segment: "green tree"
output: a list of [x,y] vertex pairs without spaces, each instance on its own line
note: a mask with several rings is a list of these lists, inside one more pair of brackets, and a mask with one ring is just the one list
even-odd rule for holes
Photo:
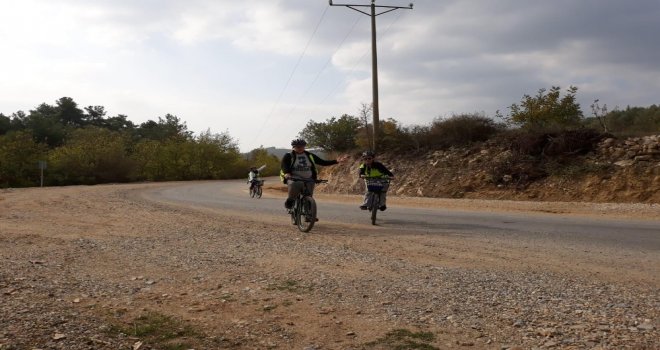
[[536,96],[524,95],[519,105],[514,103],[509,107],[511,115],[507,118],[510,123],[528,129],[542,130],[547,129],[564,129],[577,127],[579,126],[583,116],[580,106],[576,101],[576,95],[578,88],[573,86],[568,89],[566,95],[562,97],[558,86],[553,86],[547,93],[545,89],[540,89]]
[[135,151],[131,156],[137,165],[137,177],[142,180],[161,181],[206,179],[219,179],[241,177],[242,170],[237,164],[241,158],[236,143],[227,133],[213,134],[208,130],[199,136],[191,139],[168,139],[164,141],[159,141],[147,139],[141,140],[135,147]]
[[105,107],[101,106],[89,106],[84,108],[86,113],[84,117],[85,123],[91,125],[102,127],[104,126],[104,119],[106,115]]
[[398,150],[410,148],[413,144],[411,137],[400,124],[398,121],[392,118],[388,118],[388,119],[380,121],[378,145],[377,144],[379,150]]
[[26,115],[22,112],[17,112],[14,117],[13,121],[15,124],[20,125],[23,129],[30,130],[36,142],[45,142],[51,147],[57,147],[63,143],[66,133],[66,126],[58,119],[58,111],[57,107],[44,103],[42,103]]
[[308,143],[310,147],[318,147],[325,151],[345,152],[356,148],[355,139],[359,128],[361,124],[358,118],[344,114],[340,119],[333,117],[323,122],[318,122],[310,121],[300,133],[300,137],[304,138]]
[[13,113],[10,118],[10,130],[25,130],[26,128],[26,122],[27,116],[25,112],[21,111],[16,111],[18,112]]
[[135,164],[127,155],[128,141],[126,136],[120,133],[96,127],[88,127],[74,130],[63,146],[57,148],[50,153],[51,170],[53,181],[58,184],[64,185],[75,184],[91,184],[113,182],[125,182],[131,179]]
[[[250,165],[246,166],[246,168],[250,166],[259,167],[266,164],[266,167],[261,173],[262,176],[273,176],[279,173],[280,162],[277,156],[268,153],[268,152],[263,146],[253,150],[248,153],[247,161]],[[245,172],[247,175],[247,170]]]
[[104,119],[101,121],[100,126],[111,130],[118,131],[126,130],[129,131],[134,131],[136,128],[135,124],[129,120],[128,120],[126,115],[119,114],[117,116]]
[[0,114],[0,135],[4,135],[5,134],[11,130],[11,119],[3,114],[1,112]]
[[[38,110],[29,112],[31,113],[25,118],[24,122],[26,129],[30,130],[36,142],[43,142],[48,144],[52,148],[62,145],[65,139],[67,132],[66,126],[59,121],[57,119],[53,114],[48,115]],[[44,103],[40,108],[45,106]],[[45,108],[41,108],[43,111]]]
[[38,161],[46,159],[47,145],[35,142],[32,134],[28,131],[14,131],[0,137],[0,187],[16,187],[35,186],[39,184],[40,176],[38,168]]
[[634,136],[652,134],[660,132],[660,106],[654,104],[648,107],[627,107],[623,110],[616,109],[609,112],[606,116],[611,131],[622,136]]
[[168,160],[165,156],[164,148],[161,142],[144,138],[137,143],[131,157],[135,162],[137,166],[136,173],[136,178],[139,180],[162,181],[167,179]]
[[55,117],[58,121],[67,126],[80,127],[84,126],[86,121],[85,115],[83,111],[79,108],[77,104],[72,98],[68,97],[63,97],[56,101]]
[[228,178],[234,171],[234,166],[240,157],[237,144],[228,133],[212,133],[208,129],[195,138],[194,142],[190,142],[190,158],[191,162],[190,167],[193,171],[192,176],[195,179],[215,179]]
[[158,122],[150,120],[141,124],[138,129],[138,134],[143,138],[160,141],[171,139],[183,140],[191,138],[192,133],[187,130],[186,123],[181,121],[178,117],[170,114],[166,114],[165,118],[158,117]]

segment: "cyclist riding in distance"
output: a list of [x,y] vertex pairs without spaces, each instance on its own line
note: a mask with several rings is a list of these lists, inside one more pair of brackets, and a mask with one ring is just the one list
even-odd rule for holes
[[251,167],[248,176],[248,182],[250,185],[249,190],[253,189],[254,185],[261,180],[260,176],[260,172],[267,167],[264,163],[264,165],[258,168],[254,167]]
[[291,209],[297,196],[301,193],[303,186],[306,186],[310,193],[313,194],[315,182],[286,181],[293,177],[305,179],[317,179],[317,172],[316,165],[327,166],[334,165],[344,161],[349,156],[345,155],[340,157],[336,160],[325,160],[314,154],[305,150],[307,144],[304,139],[295,139],[291,141],[292,152],[286,154],[282,157],[280,176],[283,182],[288,185],[288,197],[285,202],[285,208]]
[[[371,151],[366,151],[362,153],[363,163],[360,164],[359,169],[359,174],[360,178],[384,178],[388,177],[390,178],[394,176],[392,172],[387,169],[383,164],[375,160],[375,153]],[[379,210],[383,211],[387,209],[386,204],[386,193],[388,188],[388,184],[385,184],[381,195]],[[364,198],[363,203],[359,208],[367,211],[369,203],[368,204],[369,197],[367,192]]]

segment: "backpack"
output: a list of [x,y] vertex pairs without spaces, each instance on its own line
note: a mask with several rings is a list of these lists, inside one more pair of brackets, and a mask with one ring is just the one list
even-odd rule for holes
[[[315,168],[315,163],[314,158],[309,152],[305,151],[305,153],[310,161],[312,165],[313,168]],[[285,174],[282,168],[280,171],[280,180],[281,180],[283,184],[287,184],[287,179],[285,178]],[[295,156],[295,152],[291,151],[293,152],[289,153],[291,156],[291,161],[290,166],[291,168],[294,164],[296,159]]]

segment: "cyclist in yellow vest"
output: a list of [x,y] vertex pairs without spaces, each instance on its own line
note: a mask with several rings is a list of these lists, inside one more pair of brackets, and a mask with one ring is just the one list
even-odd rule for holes
[[[383,164],[375,160],[375,153],[371,151],[365,151],[362,155],[363,163],[359,167],[359,174],[360,178],[370,177],[371,178],[383,178],[394,177],[393,173],[386,168]],[[386,194],[389,184],[384,184],[381,196],[381,200],[379,210],[383,211],[387,209],[386,204]],[[369,201],[368,191],[364,198],[363,203],[359,208],[363,210],[367,210],[369,206],[368,199]]]

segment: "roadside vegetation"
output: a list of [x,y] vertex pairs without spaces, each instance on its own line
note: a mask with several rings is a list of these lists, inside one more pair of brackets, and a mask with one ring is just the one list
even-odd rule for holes
[[[507,156],[493,158],[489,162],[491,183],[500,186],[504,179],[510,178],[506,183],[513,183],[522,188],[535,181],[550,176],[556,176],[569,179],[585,175],[606,173],[611,165],[585,162],[583,156],[594,150],[603,139],[660,134],[660,106],[616,108],[610,111],[596,100],[591,106],[591,114],[586,117],[577,101],[576,96],[578,88],[571,86],[562,94],[561,88],[541,89],[534,95],[524,94],[520,102],[510,105],[506,114],[498,112],[492,117],[477,113],[438,117],[427,125],[403,126],[393,118],[380,122],[378,153],[422,155],[437,150],[468,154],[481,147],[495,148]],[[356,158],[362,150],[370,148],[368,135],[374,134],[368,118],[358,118],[344,115],[339,119],[331,118],[322,123],[310,121],[301,133],[311,144],[328,152],[353,150]],[[342,148],[328,147],[327,137],[350,123],[359,127],[353,129],[353,143],[349,145],[342,143]],[[359,115],[369,114],[370,110],[364,106]]]
[[[171,114],[136,125],[124,115],[108,116],[103,106],[89,106],[81,109],[71,97],[62,97],[52,105],[43,103],[27,113],[20,111],[7,115],[0,113],[0,187],[20,187],[39,186],[41,180],[39,166],[46,167],[45,185],[71,185],[147,181],[204,180],[243,178],[250,166],[267,164],[264,175],[275,175],[279,168],[279,160],[262,147],[241,155],[236,141],[227,133],[213,133],[209,130],[196,136],[188,130],[185,122]],[[495,116],[471,113],[436,118],[428,124],[406,126],[392,118],[380,121],[378,152],[399,153],[421,152],[466,148],[486,142],[493,142],[507,147],[513,154],[493,171],[505,174],[522,173],[527,180],[554,173],[570,175],[584,171],[574,161],[576,156],[591,151],[599,141],[606,137],[643,136],[660,132],[660,106],[616,108],[612,110],[596,101],[591,106],[591,113],[586,117],[576,99],[577,87],[570,87],[563,95],[560,87],[541,89],[534,95],[524,95],[520,102],[511,105],[505,115],[497,111]],[[328,153],[358,153],[370,146],[373,135],[370,105],[363,104],[358,116],[344,115],[318,122],[312,120],[298,133],[313,147]]]
[[267,164],[265,175],[273,175],[279,170],[279,160],[262,148],[252,150],[246,155],[240,153],[236,141],[227,133],[213,133],[207,131],[195,136],[178,117],[170,114],[136,125],[122,115],[108,117],[103,106],[91,106],[80,109],[72,98],[62,97],[53,105],[43,103],[28,113],[20,111],[8,116],[0,114],[0,187],[19,187],[38,186],[40,182],[39,162],[45,162],[47,175],[44,180],[44,185],[71,185],[147,181],[202,180],[239,178],[245,176],[250,166]]

